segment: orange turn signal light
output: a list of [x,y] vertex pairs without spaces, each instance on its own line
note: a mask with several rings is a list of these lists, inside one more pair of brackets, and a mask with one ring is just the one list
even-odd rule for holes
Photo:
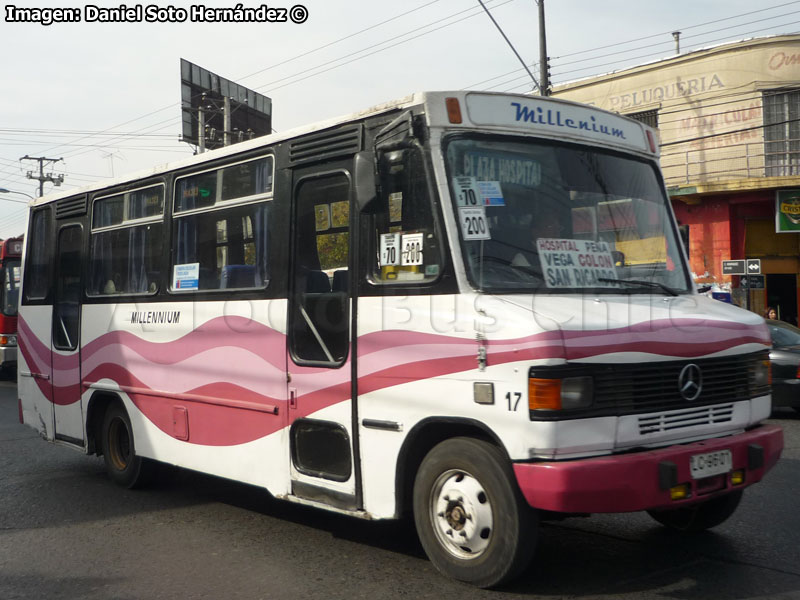
[[462,117],[460,108],[460,104],[458,98],[452,97],[447,97],[445,101],[447,112],[449,122],[453,124],[462,124]]
[[528,378],[528,397],[530,410],[559,410],[562,408],[561,403],[561,389],[562,379],[555,379]]

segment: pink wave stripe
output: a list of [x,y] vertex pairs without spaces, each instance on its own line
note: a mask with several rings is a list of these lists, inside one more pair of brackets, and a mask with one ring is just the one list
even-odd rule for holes
[[18,338],[25,347],[26,360],[30,365],[35,364],[41,369],[43,364],[49,366],[51,359],[51,352],[49,344],[43,344],[21,316],[18,320]]
[[122,345],[116,344],[106,347],[102,353],[96,353],[83,363],[83,372],[90,372],[102,364],[113,363],[123,365],[149,388],[169,392],[182,392],[190,387],[214,383],[225,378],[234,379],[245,388],[254,389],[272,388],[266,394],[275,396],[285,394],[285,369],[278,369],[247,350],[237,347],[223,347],[213,348],[190,357],[175,365],[166,365],[162,363],[155,363]]
[[342,367],[336,368],[313,367],[290,364],[289,369],[293,380],[298,376],[303,376],[303,394],[319,393],[324,393],[324,390],[335,388],[342,385],[350,385],[351,375],[351,356],[349,355]]
[[102,351],[110,345],[117,344],[125,347],[154,363],[169,365],[177,364],[197,354],[222,346],[237,347],[248,351],[280,370],[285,368],[286,335],[255,321],[239,317],[218,317],[212,319],[181,337],[169,342],[153,342],[126,331],[113,331],[102,335],[85,345],[82,352],[85,361]]
[[51,376],[52,388],[52,402],[57,405],[62,406],[67,406],[79,402],[81,395],[80,372],[80,356],[76,351],[74,354],[62,356],[63,362],[68,367],[60,371],[53,372]]
[[633,326],[601,331],[564,331],[565,357],[569,360],[591,358],[606,354],[625,352],[645,352],[663,356],[686,357],[697,357],[724,351],[744,344],[753,343],[769,346],[770,341],[768,332],[765,327],[725,321],[715,321],[704,319],[673,319],[641,323]]
[[290,419],[292,422],[297,419],[308,416],[318,411],[350,399],[352,389],[350,380],[349,379],[332,386],[316,390],[299,395],[297,401],[298,408],[290,412]]
[[[190,443],[217,446],[227,446],[245,443],[264,437],[281,429],[285,424],[284,412],[286,408],[286,399],[268,397],[230,382],[218,382],[185,390],[184,394],[216,398],[223,400],[242,400],[257,404],[279,406],[278,415],[187,399],[174,400],[145,393],[129,392],[128,395],[146,418],[167,435],[174,435],[174,422],[173,407],[178,406],[190,406],[188,413]],[[103,364],[86,377],[87,382],[110,380],[121,386],[152,391],[122,366],[114,364]]]
[[[145,390],[160,394],[164,393],[205,395],[211,397],[217,397],[224,400],[241,400],[261,404],[274,405],[285,401],[285,393],[277,396],[269,396],[228,381],[216,381],[182,389],[164,390],[157,388],[151,388],[123,366],[113,363],[107,363],[99,366],[84,377],[84,382],[93,383],[105,380],[112,381],[118,385]],[[206,390],[203,393],[197,390]]]
[[[279,416],[286,407],[284,370],[286,363],[286,336],[264,326],[241,318],[236,327],[254,329],[254,334],[239,334],[230,326],[230,319],[218,318],[172,342],[149,342],[127,332],[109,332],[87,345],[84,351],[84,373],[92,367],[84,381],[111,380],[122,386],[164,393],[191,394],[280,406]],[[622,352],[648,352],[660,356],[685,357],[708,355],[748,343],[770,344],[764,327],[701,319],[649,321],[615,329],[595,331],[549,331],[514,339],[488,341],[490,365],[547,358],[582,359]],[[359,394],[365,394],[396,385],[473,370],[476,365],[476,340],[445,335],[392,330],[372,332],[359,338]],[[173,406],[192,403],[189,414],[190,442],[208,445],[231,445],[249,442],[281,429],[288,419],[255,411],[186,400],[175,400],[132,392],[130,397],[146,417],[167,434],[173,434]],[[304,376],[298,410],[290,412],[293,420],[351,398],[350,362],[338,369],[291,365],[291,373]],[[33,364],[45,354],[49,363],[49,351],[24,324],[27,333],[22,337],[21,350]],[[58,362],[53,383],[73,380],[77,357],[56,355]],[[59,403],[80,395],[75,385],[44,385],[37,379],[39,386]],[[246,385],[215,379],[213,371],[250,372]],[[269,394],[262,393],[270,379]]]
[[[390,338],[386,338],[383,349],[378,349],[378,340],[374,340],[370,354],[359,354],[359,377],[366,377],[393,367],[399,364],[418,364],[426,361],[444,358],[457,359],[466,358],[471,361],[473,367],[477,364],[476,360],[478,343],[472,340],[469,346],[409,346],[396,348]],[[497,344],[487,344],[491,350],[489,354],[491,364],[498,364],[497,356],[501,355],[507,358],[504,362],[528,359],[532,357],[563,358],[563,349],[560,340],[541,339],[542,336],[533,336],[521,340],[517,340],[513,343]]]
[[[33,373],[51,375],[50,365],[51,353],[49,346],[45,346],[36,336],[21,316],[18,320],[18,349],[29,370]],[[77,395],[74,386],[70,386],[54,400],[54,391],[52,381],[37,376],[34,380],[41,393],[51,402],[64,405],[63,398],[80,398],[80,386],[78,386]],[[66,404],[73,404],[76,400],[66,401]]]

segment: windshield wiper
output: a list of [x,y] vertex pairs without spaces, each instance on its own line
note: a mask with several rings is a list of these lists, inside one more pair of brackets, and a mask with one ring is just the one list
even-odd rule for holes
[[623,279],[601,278],[597,278],[598,281],[624,284],[634,286],[643,286],[653,288],[659,288],[672,296],[678,296],[679,292],[672,288],[660,282],[643,280]]

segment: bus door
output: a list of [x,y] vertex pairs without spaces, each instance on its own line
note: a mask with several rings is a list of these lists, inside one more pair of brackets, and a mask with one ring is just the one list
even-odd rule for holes
[[84,433],[81,398],[80,339],[80,317],[81,313],[83,249],[83,227],[79,223],[59,220],[57,229],[55,267],[55,281],[52,320],[51,351],[55,438],[70,443],[83,445]]
[[287,320],[289,420],[292,491],[294,495],[346,509],[358,508],[358,466],[354,456],[354,409],[351,380],[354,356],[351,350],[350,249],[353,240],[350,234],[351,161],[336,161],[315,168],[295,169],[293,179],[292,256],[289,283],[289,299]]

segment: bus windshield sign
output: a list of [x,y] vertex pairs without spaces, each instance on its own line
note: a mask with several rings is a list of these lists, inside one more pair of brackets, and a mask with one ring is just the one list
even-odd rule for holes
[[646,151],[648,147],[644,132],[639,124],[628,119],[589,107],[565,103],[556,104],[535,98],[526,99],[484,94],[470,94],[465,98],[469,116],[472,122],[479,125],[498,126],[539,130],[562,136],[577,136],[596,141]]

